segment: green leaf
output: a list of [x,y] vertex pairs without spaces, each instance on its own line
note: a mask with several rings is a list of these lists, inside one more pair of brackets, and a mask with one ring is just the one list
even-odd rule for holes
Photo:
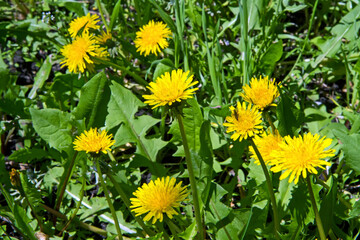
[[21,184],[22,188],[24,191],[28,200],[32,206],[35,210],[35,212],[37,208],[42,201],[41,196],[42,198],[41,194],[38,189],[29,182],[29,178],[26,173],[26,171],[22,171],[20,174]]
[[278,62],[281,58],[283,53],[283,44],[281,40],[278,42],[274,43],[268,48],[266,52],[261,59],[259,65],[262,72],[266,75],[271,75],[275,67],[277,60]]
[[294,105],[294,104],[290,98],[287,94],[284,94],[280,91],[281,98],[276,110],[276,114],[278,118],[279,123],[278,124],[278,129],[281,136],[285,136],[287,135],[294,136],[294,134],[298,128],[302,125],[304,117],[304,113]]
[[17,161],[18,162],[27,163],[34,162],[34,160],[41,160],[46,157],[50,156],[46,150],[39,148],[23,148],[14,152],[9,156],[9,160]]
[[334,210],[337,199],[337,183],[336,179],[331,176],[331,178],[327,181],[331,183],[330,185],[331,187],[330,189],[324,198],[322,199],[319,212],[321,218],[325,233],[329,233],[328,232],[332,225],[334,220]]
[[86,118],[86,123],[88,128],[93,127],[100,127],[104,126],[107,113],[106,105],[109,101],[110,97],[110,91],[107,78],[104,72],[101,72],[96,75],[81,88],[80,98],[77,106],[73,113],[76,119],[80,120]]
[[345,155],[346,165],[348,166],[355,171],[357,175],[360,175],[360,155],[358,149],[360,145],[360,134],[353,134],[349,135],[343,132],[338,130],[334,130],[333,132],[336,137],[340,139],[341,143],[341,147]]
[[31,221],[27,215],[24,208],[23,207],[16,204],[14,206],[14,212],[13,212],[15,220],[16,220],[14,224],[17,228],[21,230],[22,233],[26,239],[37,240],[37,239],[35,236],[35,232],[33,228],[31,227],[30,223]]
[[120,11],[122,15],[123,14],[122,11],[121,0],[118,0],[115,6],[111,15],[111,21],[110,19],[109,29],[112,30],[114,25],[115,24],[117,19],[118,19],[120,15],[119,16]]
[[30,99],[34,99],[36,97],[38,88],[39,89],[41,89],[45,82],[48,78],[50,74],[52,66],[51,57],[51,55],[48,55],[43,64],[37,73],[34,79],[34,83],[32,88],[28,96]]
[[45,109],[39,110],[31,108],[30,112],[33,123],[34,128],[41,138],[45,140],[51,147],[53,147],[59,151],[67,151],[72,148],[72,138],[71,129],[70,114],[56,109]]
[[166,143],[160,139],[154,138],[149,138],[146,136],[149,129],[154,125],[160,121],[149,116],[145,115],[135,118],[135,114],[138,110],[138,108],[145,105],[129,90],[123,87],[119,84],[113,81],[113,85],[110,86],[111,92],[110,102],[108,104],[108,111],[109,113],[106,118],[106,125],[108,129],[111,129],[120,125],[120,126],[115,135],[116,144],[118,145],[130,142],[135,142],[137,145],[137,152],[147,158],[152,162],[156,162],[156,156],[158,152]]
[[156,67],[154,72],[153,79],[155,80],[166,72],[170,72],[173,68],[167,64],[160,62]]

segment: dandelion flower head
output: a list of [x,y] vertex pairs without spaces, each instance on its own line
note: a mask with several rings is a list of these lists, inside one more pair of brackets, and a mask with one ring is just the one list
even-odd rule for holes
[[231,137],[234,141],[238,139],[241,141],[257,134],[262,130],[263,126],[259,125],[262,123],[261,117],[261,113],[258,111],[257,107],[249,105],[247,107],[244,101],[241,105],[238,101],[236,108],[232,106],[230,108],[231,112],[231,116],[226,117],[226,121],[223,125],[227,127],[227,133],[234,132]]
[[167,25],[161,22],[154,22],[152,19],[148,24],[140,28],[140,30],[136,34],[136,38],[134,42],[138,52],[139,52],[145,56],[149,55],[151,53],[155,54],[155,55],[163,49],[168,47],[169,43],[168,44],[167,38],[171,38],[171,32]]
[[101,44],[106,44],[107,41],[111,39],[112,39],[112,34],[104,31],[102,31],[100,36],[96,36],[95,38],[98,43]]
[[190,71],[184,72],[180,69],[171,71],[171,73],[167,72],[161,76],[157,78],[155,82],[151,82],[147,88],[154,94],[148,95],[142,95],[146,99],[145,103],[150,105],[154,105],[153,109],[157,107],[167,105],[171,106],[173,103],[190,98],[192,98],[193,93],[199,88],[196,88],[188,89],[199,82],[193,80],[193,75],[189,75]]
[[82,35],[77,37],[73,42],[64,46],[60,51],[62,55],[66,58],[60,63],[64,66],[68,66],[70,72],[76,73],[85,71],[87,64],[92,64],[93,62],[89,56],[96,56],[99,47],[93,37],[87,33],[83,33]]
[[270,169],[274,172],[284,171],[280,177],[280,181],[286,178],[290,175],[289,182],[293,182],[297,184],[301,175],[306,179],[307,172],[317,174],[317,167],[324,169],[324,166],[331,166],[331,163],[327,162],[323,159],[334,156],[335,150],[331,149],[326,150],[330,145],[332,141],[331,139],[322,138],[317,134],[313,135],[309,132],[303,136],[295,137],[285,136],[284,141],[279,144],[279,150],[275,150],[271,153],[274,159],[273,162],[276,165]]
[[259,79],[255,78],[252,78],[250,82],[250,86],[248,85],[243,86],[243,93],[240,94],[241,97],[243,97],[244,101],[251,103],[257,106],[261,110],[269,106],[276,106],[274,102],[274,101],[279,95],[278,89],[276,84],[274,80],[269,80],[268,76],[264,77],[264,79],[261,75]]
[[163,216],[165,212],[170,219],[179,213],[174,209],[180,206],[180,202],[184,201],[188,194],[186,187],[181,187],[182,181],[177,184],[175,179],[169,177],[163,178],[159,178],[154,181],[150,181],[148,184],[144,184],[135,191],[134,194],[136,198],[131,198],[131,204],[132,211],[136,213],[136,217],[137,216],[147,213],[148,214],[144,217],[144,221],[148,221],[152,218],[153,225],[158,219],[161,223],[163,220]]
[[84,31],[82,32],[88,32],[89,29],[98,29],[101,27],[100,26],[96,24],[99,22],[98,17],[97,15],[90,15],[90,13],[89,13],[85,16],[74,19],[69,25],[69,29],[68,30],[72,38],[76,38],[76,37],[81,29]]
[[[259,135],[255,135],[253,139],[255,144],[259,151],[265,163],[265,164],[272,165],[272,161],[273,157],[271,153],[275,150],[279,150],[279,145],[283,140],[283,139],[280,135],[276,129],[275,134],[271,133],[267,133],[266,131],[262,132],[260,136]],[[250,146],[249,149],[252,155],[252,158],[254,158],[256,164],[260,165],[259,159],[258,158],[252,146]]]
[[77,137],[73,143],[74,145],[74,149],[77,151],[86,151],[86,153],[94,153],[98,154],[100,151],[106,154],[108,149],[110,151],[110,147],[114,145],[115,141],[110,138],[112,138],[112,134],[108,135],[107,131],[103,130],[100,132],[98,132],[97,128],[92,128],[88,131],[84,131],[81,135]]

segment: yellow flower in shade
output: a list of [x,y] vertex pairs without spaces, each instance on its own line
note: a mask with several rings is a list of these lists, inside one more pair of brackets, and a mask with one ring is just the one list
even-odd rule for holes
[[97,128],[92,128],[88,131],[84,131],[81,135],[76,137],[75,141],[73,142],[75,151],[86,151],[86,153],[94,153],[98,154],[100,151],[106,154],[112,145],[114,145],[115,141],[111,139],[113,134],[107,135],[107,131],[103,130],[100,132],[97,131]]
[[152,53],[156,55],[162,49],[167,48],[169,44],[166,38],[171,38],[171,32],[167,25],[161,22],[155,22],[152,20],[146,25],[140,28],[140,30],[136,34],[136,38],[134,42],[138,52],[146,56]]
[[147,88],[154,94],[150,95],[142,95],[147,100],[144,102],[150,105],[154,105],[153,109],[157,107],[167,105],[171,106],[174,102],[181,102],[181,100],[191,98],[194,93],[199,88],[196,88],[188,89],[199,82],[195,81],[193,83],[193,75],[189,75],[189,71],[185,72],[180,69],[171,72],[167,72],[161,76],[156,79],[156,82],[151,82]]
[[95,56],[99,54],[97,52],[99,47],[93,37],[88,34],[84,33],[76,38],[73,42],[64,46],[60,51],[62,55],[66,58],[60,63],[64,66],[68,66],[69,71],[74,73],[83,72],[88,64],[92,64],[93,62],[89,56]]
[[19,186],[21,182],[20,180],[20,176],[19,171],[13,168],[12,169],[10,173],[9,172],[11,184],[16,187],[17,186]]
[[323,159],[334,156],[335,149],[324,150],[331,145],[332,140],[330,139],[320,138],[318,134],[313,135],[309,132],[303,136],[295,137],[285,136],[284,141],[279,144],[279,150],[274,150],[271,154],[274,159],[272,161],[275,165],[270,170],[274,172],[278,172],[285,170],[280,177],[280,181],[286,178],[290,175],[289,182],[298,183],[301,174],[306,179],[307,172],[317,174],[316,166],[317,167],[324,169],[323,165],[330,166],[332,164],[321,159]]
[[104,31],[102,31],[100,36],[96,36],[95,38],[98,43],[101,44],[106,44],[107,40],[113,39],[112,38],[112,34]]
[[89,29],[99,29],[100,27],[99,25],[95,25],[99,22],[98,17],[97,15],[90,15],[90,13],[89,13],[85,16],[74,19],[69,25],[69,29],[68,30],[72,38],[76,38],[76,37],[81,29],[84,31],[82,32],[88,32]]
[[238,101],[235,109],[232,105],[230,108],[231,112],[231,116],[226,117],[226,121],[223,125],[227,127],[227,133],[234,132],[231,137],[231,139],[236,140],[239,138],[239,141],[241,141],[257,134],[262,130],[263,126],[259,125],[262,123],[261,114],[255,106],[251,107],[250,104],[247,107],[244,101],[241,105]]
[[[271,154],[274,150],[278,150],[280,148],[279,145],[283,140],[283,139],[278,132],[277,130],[275,133],[276,134],[268,133],[264,131],[261,135],[261,136],[257,135],[253,138],[254,142],[260,153],[265,163],[265,164],[272,165],[272,161],[273,157]],[[252,158],[254,158],[256,164],[260,165],[259,159],[258,158],[252,146],[250,146],[249,149],[252,155]]]
[[131,205],[132,211],[136,213],[136,217],[137,216],[147,213],[148,214],[144,217],[144,221],[148,221],[152,218],[153,225],[158,219],[161,223],[163,220],[163,215],[165,212],[170,219],[174,216],[172,215],[177,215],[178,213],[174,208],[180,207],[180,202],[185,200],[188,194],[186,187],[181,187],[182,181],[177,184],[175,179],[169,177],[163,178],[159,178],[154,181],[150,181],[148,184],[144,184],[135,191],[134,194],[136,198],[131,198]]
[[252,78],[250,82],[250,86],[248,85],[243,86],[243,91],[245,91],[239,95],[244,99],[244,101],[254,104],[261,110],[269,106],[276,106],[276,104],[272,102],[276,99],[279,95],[278,89],[276,84],[274,80],[269,80],[268,76],[264,77],[263,79],[261,75],[259,80],[256,78]]

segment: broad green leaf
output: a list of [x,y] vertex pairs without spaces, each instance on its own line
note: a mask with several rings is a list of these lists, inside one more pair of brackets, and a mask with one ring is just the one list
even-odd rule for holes
[[35,236],[35,232],[33,228],[31,227],[30,223],[31,221],[27,215],[24,208],[23,207],[16,204],[14,204],[14,212],[13,212],[15,220],[16,220],[14,224],[17,228],[21,230],[22,234],[28,239],[33,240],[37,240],[37,238]]
[[329,233],[328,232],[332,225],[334,220],[334,210],[337,199],[337,183],[336,179],[331,176],[331,177],[332,178],[327,181],[330,182],[330,189],[327,193],[325,197],[321,200],[320,210],[319,211],[325,233]]
[[333,132],[336,137],[340,139],[341,143],[341,147],[344,152],[346,161],[346,165],[348,166],[355,171],[357,175],[360,175],[360,155],[358,150],[360,145],[360,134],[353,134],[349,135],[345,133],[338,130],[334,130]]
[[9,75],[9,71],[8,67],[3,60],[2,55],[1,49],[0,51],[0,95],[2,91],[1,90],[6,90],[10,77]]
[[271,75],[275,67],[277,60],[278,62],[281,58],[283,53],[283,48],[282,44],[283,44],[281,40],[278,42],[274,43],[268,48],[266,52],[261,59],[259,65],[262,72],[267,75]]
[[14,152],[9,156],[9,160],[17,161],[18,162],[29,163],[34,161],[35,160],[41,160],[46,157],[50,155],[48,153],[46,150],[39,148],[33,148],[29,149],[27,148],[23,148]]
[[173,68],[170,66],[161,62],[156,66],[154,73],[153,78],[155,82],[157,78],[161,76],[166,72],[170,72]]
[[280,91],[281,98],[276,110],[276,114],[278,118],[279,123],[278,124],[278,129],[281,136],[285,136],[287,135],[294,136],[295,131],[300,127],[303,122],[304,114],[301,110],[296,107],[293,102],[288,95],[284,94]]
[[36,97],[38,88],[39,89],[41,89],[45,82],[48,78],[50,74],[52,66],[51,57],[51,55],[50,54],[45,60],[43,64],[37,73],[34,79],[34,83],[32,88],[28,96],[30,99],[34,99]]
[[73,113],[76,119],[86,119],[86,123],[88,128],[93,127],[103,127],[105,123],[105,118],[107,114],[107,110],[106,106],[109,100],[110,96],[110,91],[107,78],[104,72],[101,72],[96,75],[81,88],[80,99],[78,105]]
[[71,129],[70,114],[56,109],[45,109],[39,110],[31,108],[30,112],[33,123],[34,128],[41,138],[42,138],[52,147],[53,147],[59,151],[68,151],[72,146],[72,138]]
[[37,211],[37,208],[42,201],[41,197],[42,197],[40,192],[39,191],[33,184],[29,182],[29,175],[28,177],[26,171],[22,171],[20,174],[21,184],[22,188],[24,191],[26,195],[27,199],[34,209]]
[[119,145],[129,142],[135,142],[137,145],[137,152],[153,162],[156,162],[156,157],[157,153],[166,143],[160,139],[148,138],[146,136],[149,129],[154,125],[160,121],[151,117],[146,115],[135,118],[135,113],[137,112],[138,108],[144,106],[144,105],[130,90],[126,89],[119,84],[113,81],[113,85],[110,86],[111,92],[110,102],[108,104],[108,111],[109,113],[106,118],[106,125],[108,129],[111,129],[120,125],[120,126],[115,135],[116,144]]

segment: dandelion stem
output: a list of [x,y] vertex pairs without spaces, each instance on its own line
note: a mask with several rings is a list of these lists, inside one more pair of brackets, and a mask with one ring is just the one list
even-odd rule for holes
[[178,121],[184,148],[187,167],[189,175],[190,184],[193,197],[194,208],[195,212],[196,223],[197,223],[199,239],[204,239],[204,235],[202,222],[202,218],[200,212],[200,208],[197,189],[196,184],[196,180],[194,174],[193,168],[192,161],[187,140],[184,126],[183,119],[181,113],[177,112],[177,116]]
[[263,113],[265,118],[268,122],[271,128],[273,134],[275,134],[276,127],[275,129],[275,127],[268,111],[264,111]]
[[105,27],[107,31],[108,34],[110,32],[109,29],[107,22],[105,19],[104,14],[102,9],[100,0],[96,0],[97,4],[101,17],[102,20],[104,25],[105,25]]
[[169,227],[173,237],[175,238],[173,239],[179,240],[178,234],[177,227],[167,215],[165,215],[164,218],[164,220]]
[[118,235],[119,240],[122,240],[123,238],[121,232],[121,231],[117,217],[114,207],[112,203],[106,186],[103,178],[102,173],[99,162],[99,158],[95,158],[96,166],[98,173],[101,185],[102,185],[104,193],[110,209],[112,216],[114,220],[115,225]]
[[[112,172],[107,172],[106,175],[110,180],[113,184],[116,190],[119,194],[124,203],[129,210],[131,214],[135,219],[138,223],[149,236],[153,236],[156,234],[148,228],[145,224],[141,218],[135,216],[135,215],[131,210],[130,205],[131,207],[131,203],[126,194],[119,183],[115,180],[111,173]],[[109,156],[111,154],[110,151],[108,151]]]
[[271,179],[268,171],[264,161],[261,155],[252,138],[250,138],[250,142],[261,164],[261,166],[265,175],[268,188],[271,202],[273,211],[274,218],[275,234],[276,237],[279,238],[278,234],[280,229],[279,222],[280,224],[278,213],[275,196],[274,193]]
[[320,215],[318,210],[317,207],[313,191],[311,184],[311,182],[309,174],[308,174],[306,179],[307,181],[308,189],[310,197],[310,198],[315,215],[316,222],[318,229],[320,237],[321,240],[326,240],[326,237],[322,223]]
[[[68,182],[72,172],[73,167],[75,163],[75,160],[77,156],[78,152],[76,151],[74,154],[72,159],[71,160],[69,167],[67,168],[67,172],[65,178],[65,179],[62,185],[56,202],[55,209],[57,211],[59,211],[61,204],[66,188]],[[54,215],[54,217],[53,222],[55,226],[56,223],[56,215]]]

